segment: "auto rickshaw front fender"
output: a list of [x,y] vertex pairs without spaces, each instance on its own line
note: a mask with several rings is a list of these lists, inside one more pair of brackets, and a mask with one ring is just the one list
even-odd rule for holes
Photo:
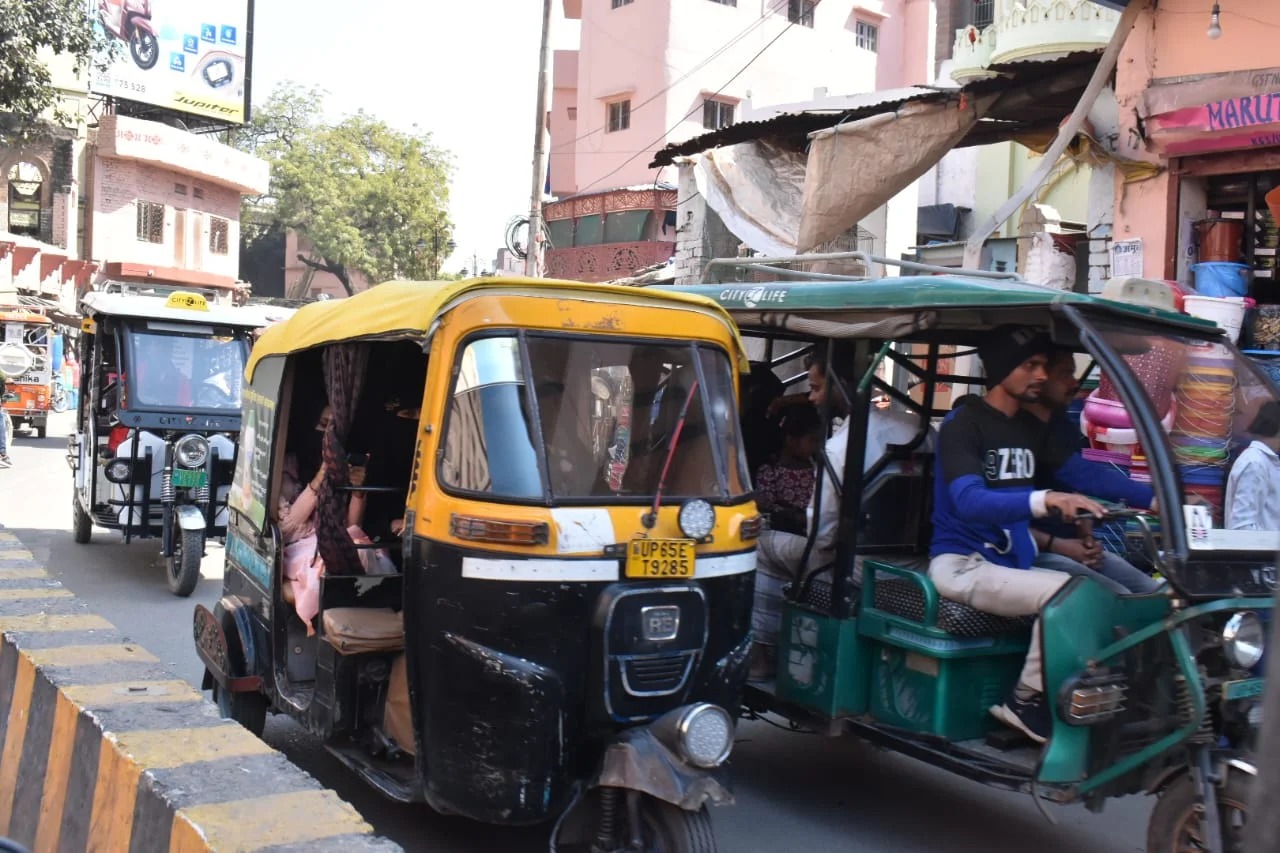
[[188,504],[175,506],[175,510],[179,527],[185,531],[202,531],[206,529],[206,519],[198,507]]
[[730,790],[720,779],[719,770],[706,770],[691,766],[665,744],[647,726],[625,730],[605,751],[599,769],[589,787],[610,787],[637,791],[688,810],[697,810],[709,801],[716,805],[732,804],[734,798]]

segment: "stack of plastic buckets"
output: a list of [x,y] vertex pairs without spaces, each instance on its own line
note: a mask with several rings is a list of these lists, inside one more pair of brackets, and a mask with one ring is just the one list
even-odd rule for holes
[[1200,495],[1212,506],[1215,525],[1221,525],[1224,497],[1224,485],[1231,452],[1232,427],[1236,404],[1236,384],[1233,356],[1223,347],[1212,345],[1192,349],[1175,390],[1177,412],[1170,436],[1186,492]]

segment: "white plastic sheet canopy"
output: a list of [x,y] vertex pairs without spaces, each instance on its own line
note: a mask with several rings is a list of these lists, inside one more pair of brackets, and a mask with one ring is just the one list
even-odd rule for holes
[[811,134],[808,154],[758,140],[706,151],[691,158],[698,191],[731,232],[755,250],[774,257],[807,252],[842,235],[920,177],[965,137],[994,101],[994,96],[926,103],[918,102]]

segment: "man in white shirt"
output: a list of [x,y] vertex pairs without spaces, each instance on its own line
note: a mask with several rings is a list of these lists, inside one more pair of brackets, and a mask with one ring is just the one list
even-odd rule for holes
[[[807,543],[807,536],[776,530],[764,531],[758,543],[753,633],[756,644],[756,662],[753,666],[753,677],[764,677],[773,669],[780,626],[783,586],[796,578]],[[844,394],[827,394],[831,381],[844,382],[839,376],[827,377],[823,360],[809,358],[807,362],[810,386],[809,401],[820,409],[830,401],[830,412],[845,419],[825,443],[824,450],[831,467],[823,471],[821,500],[815,541],[806,563],[806,570],[815,570],[834,562],[839,523],[842,487],[848,444],[848,413],[845,400],[852,395],[846,382]],[[902,409],[872,407],[869,417],[863,471],[870,469],[884,454],[888,446],[908,444],[918,433],[919,417]],[[807,516],[812,520],[813,501],[811,497]]]
[[1276,454],[1280,445],[1280,436],[1264,439],[1256,439],[1242,452],[1233,465],[1227,481],[1225,496],[1225,525],[1227,529],[1280,531],[1280,457]]

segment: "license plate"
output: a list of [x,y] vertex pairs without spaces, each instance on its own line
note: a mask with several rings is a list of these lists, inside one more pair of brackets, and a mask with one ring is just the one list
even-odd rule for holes
[[1265,681],[1262,677],[1227,682],[1223,684],[1224,700],[1232,700],[1262,697]]
[[206,474],[205,470],[173,469],[171,477],[172,485],[176,487],[193,488],[197,488],[206,484]]
[[695,566],[695,541],[687,539],[635,539],[630,542],[627,554],[625,574],[629,578],[693,578]]

